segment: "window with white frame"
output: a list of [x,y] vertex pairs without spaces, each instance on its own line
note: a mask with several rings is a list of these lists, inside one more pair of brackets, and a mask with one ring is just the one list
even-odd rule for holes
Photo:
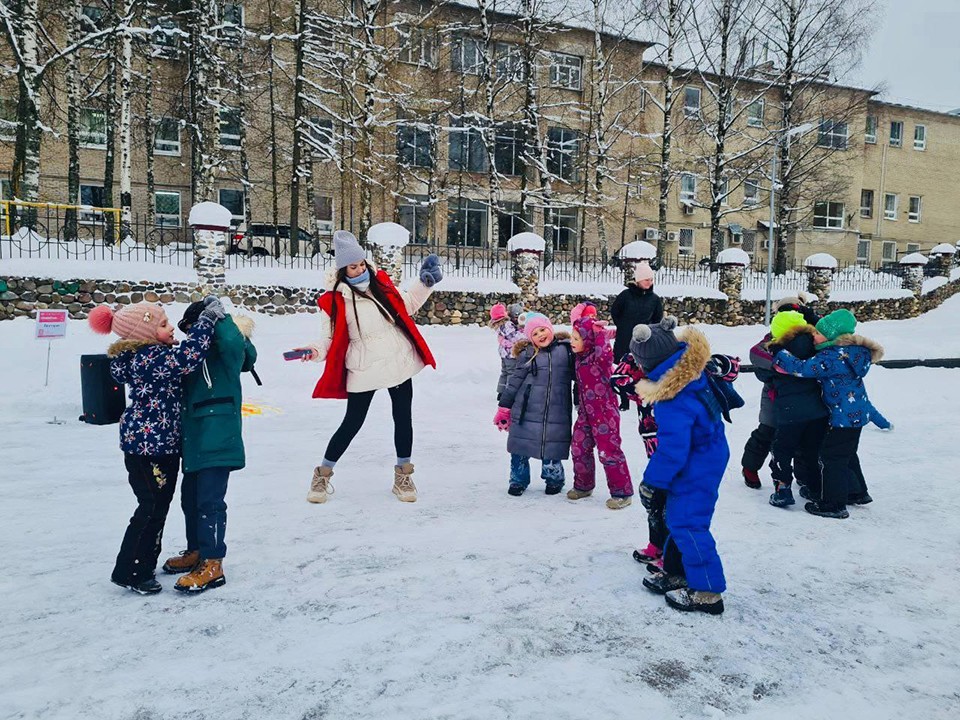
[[164,117],[157,120],[155,128],[154,141],[154,154],[173,156],[181,156],[180,125],[179,121],[175,118]]
[[890,126],[889,145],[892,147],[901,147],[903,140],[903,132],[904,124],[900,121],[891,121]]
[[701,89],[690,86],[684,87],[684,105],[683,112],[686,117],[695,117],[699,116],[701,107]]
[[488,166],[487,162],[488,158],[481,128],[474,127],[464,128],[462,120],[456,119],[451,122],[452,127],[449,132],[448,165],[449,169],[478,173],[487,171]]
[[857,242],[857,250],[856,259],[858,264],[869,264],[871,252],[871,240],[869,239],[859,238]]
[[18,126],[17,115],[17,101],[11,97],[0,97],[0,140],[9,141],[15,140]]
[[864,142],[870,144],[876,144],[877,140],[878,121],[876,115],[868,114],[865,121],[865,127]]
[[681,176],[680,193],[680,199],[681,203],[690,204],[696,202],[696,178],[693,174],[687,173],[683,173]]
[[398,218],[399,224],[406,228],[410,234],[410,242],[416,244],[426,244],[428,240],[429,216],[429,197],[425,195],[411,195],[401,199],[397,207]]
[[847,149],[848,141],[848,125],[846,122],[829,119],[822,119],[819,124],[818,145],[820,147],[835,149]]
[[521,204],[517,202],[502,202],[497,212],[498,234],[498,247],[506,247],[510,238],[521,232],[529,231],[531,228],[530,224],[525,221],[521,212]]
[[447,240],[447,244],[474,247],[482,247],[487,238],[488,205],[481,201],[460,198],[448,200]]
[[173,191],[156,191],[154,195],[155,215],[155,224],[159,227],[179,227],[181,222],[181,216],[180,193]]
[[407,167],[414,167],[429,168],[433,167],[431,135],[429,125],[412,123],[397,126],[397,154],[400,164]]
[[915,125],[914,141],[913,146],[915,150],[924,151],[926,147],[926,127],[923,125]]
[[575,249],[579,223],[579,212],[577,208],[555,208],[547,208],[544,212],[544,239],[555,251],[569,251]]
[[744,205],[755,205],[759,203],[759,184],[757,180],[753,178],[747,178],[744,182]]
[[921,246],[919,243],[907,243],[906,251],[908,255],[912,253],[920,252]]
[[[100,185],[81,184],[79,200],[82,206],[86,206],[100,208],[104,207],[105,199],[104,187]],[[81,210],[79,214],[79,221],[82,223],[95,223],[104,221],[104,216],[102,212],[89,210]]]
[[80,121],[79,140],[82,147],[97,149],[106,149],[107,135],[105,112],[101,110],[86,108],[82,108],[80,112],[79,123]]
[[882,245],[882,259],[885,261],[895,261],[897,258],[897,245],[895,241],[884,241]]
[[813,227],[821,229],[843,229],[844,225],[844,204],[833,202],[818,202],[814,204],[814,210]]
[[683,256],[689,256],[693,255],[695,250],[694,237],[694,229],[690,228],[680,228],[678,235],[678,255]]
[[764,99],[760,98],[750,103],[747,107],[747,125],[750,127],[764,127],[764,122],[765,104]]
[[578,56],[560,53],[551,53],[549,73],[550,86],[574,90],[582,90],[582,58]]
[[241,145],[241,117],[239,108],[220,108],[219,115],[219,121],[220,125],[219,140],[221,147],[227,149],[239,149]]
[[496,130],[494,154],[494,161],[497,172],[511,176],[520,176],[523,172],[523,163],[522,156],[524,145],[524,135],[522,126],[517,124],[506,123],[497,125]]
[[416,28],[406,25],[398,26],[400,41],[398,60],[403,63],[432,68],[436,67],[437,37],[432,29]]
[[898,201],[898,194],[887,193],[884,197],[884,219],[893,221],[897,221]]
[[483,43],[481,39],[466,35],[455,38],[451,51],[451,70],[467,75],[479,75],[483,65]]
[[496,74],[500,80],[513,82],[517,82],[525,80],[522,49],[519,45],[507,43],[495,43],[495,52]]
[[580,143],[580,135],[578,131],[560,127],[549,127],[548,131],[547,148],[547,171],[563,180],[570,182],[576,182],[580,176],[578,170]]
[[922,207],[922,198],[919,196],[909,196],[908,217],[908,221],[912,223],[921,223]]
[[872,218],[874,210],[874,191],[870,189],[861,189],[860,214],[861,218]]

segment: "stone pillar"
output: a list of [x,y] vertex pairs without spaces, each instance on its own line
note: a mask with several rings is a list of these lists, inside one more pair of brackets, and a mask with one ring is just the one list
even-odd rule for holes
[[718,267],[718,289],[728,297],[724,307],[723,324],[735,326],[743,324],[742,303],[741,301],[745,268],[750,264],[750,257],[746,252],[738,248],[729,248],[718,254],[716,262]]
[[513,281],[520,289],[520,301],[527,309],[535,307],[538,298],[539,274],[542,252],[531,250],[519,250],[513,252],[512,277]]
[[923,264],[903,264],[902,289],[910,291],[917,299],[922,295],[922,288],[924,279]]
[[388,273],[395,284],[399,286],[402,278],[404,255],[404,247],[372,245],[372,248],[374,261],[377,267]]
[[807,258],[804,263],[808,276],[808,292],[816,295],[820,303],[825,303],[829,298],[832,287],[832,278],[838,264],[834,257],[826,253],[818,253]]
[[623,281],[624,285],[628,285],[634,283],[635,272],[638,261],[630,258],[620,258],[620,266],[623,272]]
[[404,249],[409,242],[409,231],[401,225],[391,222],[383,222],[372,225],[368,230],[366,239],[372,250],[374,262],[378,268],[385,271],[398,287],[402,279],[404,256]]
[[225,291],[225,253],[231,228],[231,212],[221,205],[211,202],[202,202],[191,209],[188,222],[194,232],[195,267],[198,278],[198,291],[203,294],[223,295]]
[[931,251],[930,262],[935,269],[937,275],[949,278],[954,264],[954,258],[957,250],[951,245],[943,244],[937,246]]

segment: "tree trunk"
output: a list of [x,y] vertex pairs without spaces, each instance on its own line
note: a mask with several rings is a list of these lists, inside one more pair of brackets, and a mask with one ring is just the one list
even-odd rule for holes
[[153,93],[154,89],[153,64],[149,60],[146,64],[145,89],[145,120],[144,124],[146,157],[146,173],[147,195],[146,218],[145,227],[141,229],[146,233],[155,225],[156,218],[155,207],[155,143],[156,125],[154,115]]
[[658,207],[658,224],[657,259],[662,265],[667,245],[667,212],[672,175],[671,160],[673,125],[673,111],[675,90],[674,79],[676,70],[675,61],[675,52],[677,40],[679,4],[680,0],[668,0],[666,38],[666,74],[664,82],[663,127],[660,158],[660,177]]
[[[12,177],[12,193],[16,199],[35,203],[39,196],[41,130],[39,105],[40,89],[40,78],[38,72],[38,0],[21,0],[20,13],[20,49],[23,61],[17,65],[18,103],[18,126]],[[31,228],[36,224],[36,209],[27,208],[20,215],[22,223]]]
[[[125,28],[121,31],[119,40],[121,72],[120,85],[120,148],[121,152],[120,173],[120,207],[122,208],[120,233],[122,238],[128,237],[131,233],[132,177],[132,122],[131,107],[132,39],[129,30]],[[120,14],[126,23],[131,18],[132,0],[120,0]]]
[[295,44],[294,115],[293,146],[292,151],[292,168],[290,192],[290,255],[296,257],[299,253],[299,229],[301,160],[303,142],[304,112],[304,85],[303,81],[304,63],[304,49],[306,42],[306,0],[298,0],[296,37]]
[[731,119],[728,115],[727,108],[731,106],[731,90],[727,64],[731,31],[731,10],[732,0],[723,0],[717,30],[720,42],[720,54],[718,71],[716,81],[718,88],[717,100],[718,104],[715,131],[711,196],[710,247],[710,261],[716,263],[716,258],[723,249],[724,239],[720,225],[722,203],[725,198],[721,198],[726,172],[726,156],[725,149],[727,136]]
[[[269,62],[268,67],[268,85],[270,117],[271,196],[271,222],[275,229],[279,223],[279,174],[277,124],[277,110],[274,68],[276,63],[274,33],[274,14],[271,10],[270,17],[270,36],[268,43]],[[274,237],[274,246],[273,251],[274,257],[279,258],[281,253],[280,238],[277,232]],[[252,240],[248,237],[248,251],[252,251]]]
[[[74,53],[67,57],[66,81],[67,99],[68,180],[67,201],[68,205],[78,205],[80,188],[79,136],[80,79],[79,56]],[[82,3],[78,0],[74,0],[67,11],[68,33],[68,40],[72,44],[78,41],[80,36],[80,18],[82,11]],[[65,214],[63,239],[76,240],[78,233],[78,212],[74,209],[66,209]]]

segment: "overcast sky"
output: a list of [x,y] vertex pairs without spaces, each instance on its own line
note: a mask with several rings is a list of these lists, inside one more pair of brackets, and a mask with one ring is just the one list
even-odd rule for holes
[[885,83],[887,91],[882,98],[889,101],[943,111],[960,108],[960,0],[878,0],[885,7],[880,26],[873,37],[860,70],[853,79],[854,83],[871,88]]

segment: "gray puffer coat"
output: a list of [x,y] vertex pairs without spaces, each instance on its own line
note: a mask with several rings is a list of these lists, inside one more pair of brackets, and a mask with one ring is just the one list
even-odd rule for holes
[[525,340],[515,343],[513,351],[517,361],[499,401],[499,407],[512,409],[507,449],[511,453],[544,460],[563,460],[569,457],[572,430],[574,363],[568,335],[561,331],[550,345],[535,352],[534,346]]

